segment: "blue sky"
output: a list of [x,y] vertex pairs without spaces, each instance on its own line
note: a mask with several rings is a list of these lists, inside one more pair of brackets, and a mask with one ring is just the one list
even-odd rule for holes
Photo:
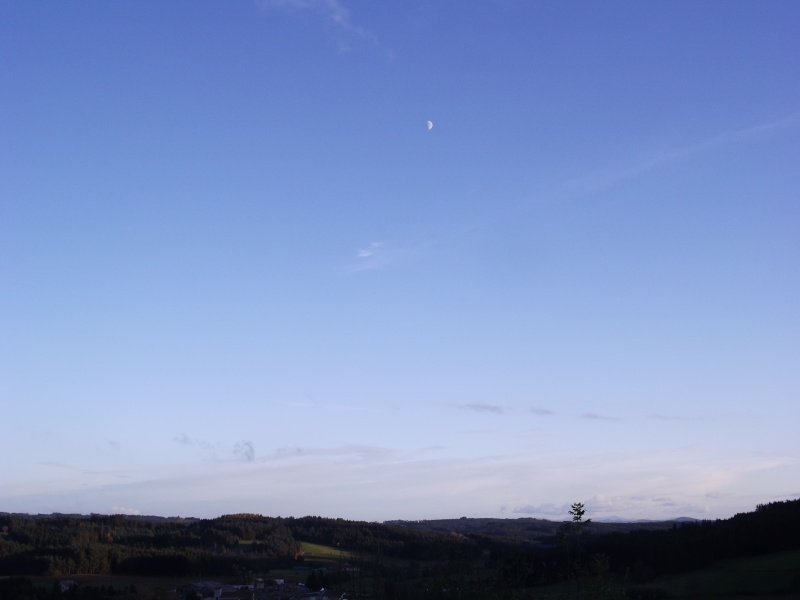
[[800,168],[800,4],[793,2],[613,2],[260,0],[100,2],[0,3],[0,357],[0,511],[130,513],[208,517],[234,512],[379,520],[470,516],[568,518],[567,505],[583,500],[592,518],[724,518],[764,502],[800,497],[800,453],[795,436],[800,413]]

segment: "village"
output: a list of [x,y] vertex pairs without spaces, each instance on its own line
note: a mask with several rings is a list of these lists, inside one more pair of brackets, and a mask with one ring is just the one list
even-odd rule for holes
[[191,598],[193,593],[196,598],[204,600],[297,600],[303,598],[315,598],[321,600],[344,600],[350,597],[343,593],[335,593],[324,588],[312,592],[304,583],[288,581],[283,578],[257,578],[250,584],[233,585],[212,581],[201,581],[184,586],[178,591],[183,598]]

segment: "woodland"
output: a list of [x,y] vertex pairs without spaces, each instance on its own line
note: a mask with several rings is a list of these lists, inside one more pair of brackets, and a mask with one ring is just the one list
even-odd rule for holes
[[[161,578],[179,581],[213,579],[240,584],[294,573],[311,590],[335,590],[338,598],[501,598],[548,597],[543,591],[557,589],[563,598],[658,598],[667,596],[654,585],[661,577],[696,571],[724,560],[800,550],[800,499],[758,505],[754,511],[719,520],[615,524],[597,523],[588,518],[583,504],[575,503],[563,523],[538,519],[457,519],[438,521],[363,522],[315,516],[282,518],[248,514],[232,514],[213,519],[111,515],[35,515],[0,513],[0,600],[15,599],[142,597],[132,584],[120,589],[85,586],[63,592],[42,582],[88,575],[124,578]],[[800,563],[785,589],[785,594],[800,593]],[[321,562],[304,551],[311,544],[329,549],[327,558]],[[171,598],[191,597],[177,586]]]

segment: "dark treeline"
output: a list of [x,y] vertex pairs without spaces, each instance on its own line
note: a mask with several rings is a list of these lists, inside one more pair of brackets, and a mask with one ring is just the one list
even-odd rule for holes
[[[593,570],[626,575],[633,582],[646,582],[658,575],[679,573],[709,565],[716,560],[800,549],[800,500],[760,504],[754,512],[740,514],[725,520],[677,523],[667,528],[610,533],[598,523],[572,523],[549,529],[557,534],[538,535],[534,542],[497,537],[478,523],[461,523],[463,532],[443,533],[401,523],[381,524],[318,517],[276,518],[247,514],[229,515],[210,520],[91,515],[87,517],[59,515],[39,516],[0,514],[0,576],[28,575],[119,574],[138,576],[246,578],[276,569],[304,565],[301,541],[341,548],[344,562],[356,563],[359,578],[368,570],[384,591],[415,585],[412,581],[435,579],[448,588],[460,579],[477,588],[526,587],[560,581]],[[352,569],[339,574],[346,579],[355,577]],[[420,589],[414,588],[412,597],[424,597]],[[525,525],[541,527],[541,522]]]
[[132,575],[177,576],[201,574],[217,574],[234,575],[244,570],[257,571],[292,561],[301,547],[282,520],[251,515],[230,515],[211,520],[160,520],[132,519],[122,515],[81,517],[56,515],[48,516],[0,515],[0,575],[128,574]]
[[592,571],[600,561],[608,572],[626,576],[633,583],[645,583],[660,575],[676,574],[710,566],[714,561],[800,549],[800,499],[761,505],[753,512],[739,514],[729,519],[721,520],[674,523],[669,529],[643,529],[620,533],[596,534],[594,523],[586,523],[579,529],[562,530],[562,534],[539,538],[537,544],[524,547],[508,545],[494,546],[493,559],[499,569],[509,577],[514,576],[523,579],[526,585],[559,581],[571,573]]
[[653,574],[674,574],[708,566],[714,561],[791,550],[800,549],[800,500],[795,500],[759,505],[754,512],[738,514],[727,520],[705,521],[677,525],[666,531],[636,531],[625,534],[611,534],[586,541],[587,552],[604,552],[620,568],[629,566]]
[[92,515],[88,517],[59,515],[39,516],[0,514],[0,575],[120,574],[150,576],[240,576],[244,573],[266,573],[272,568],[284,568],[302,564],[304,560],[300,541],[313,542],[371,555],[425,559],[446,559],[474,554],[475,546],[464,539],[457,540],[435,533],[379,524],[317,517],[291,518],[274,518],[248,514],[230,515],[208,520],[156,519],[131,518],[123,515]]

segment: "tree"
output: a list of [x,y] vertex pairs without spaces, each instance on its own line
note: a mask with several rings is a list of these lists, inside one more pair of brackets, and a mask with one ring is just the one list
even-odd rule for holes
[[583,502],[577,502],[572,504],[569,514],[572,515],[572,521],[571,532],[577,535],[577,565],[580,569],[582,545],[582,538],[587,532],[587,527],[591,522],[591,518],[584,520],[583,518],[586,512]]
[[[585,509],[584,504],[580,502],[577,502],[572,504],[569,514],[573,516],[572,517],[573,523],[577,524],[587,524],[591,522],[591,519],[587,519],[586,521],[583,521],[583,517],[585,514]],[[577,526],[582,527],[582,525]]]
[[[572,503],[570,510],[568,511],[572,518],[572,522],[563,523],[558,530],[557,537],[566,549],[568,567],[567,568],[569,576],[573,576],[581,570],[581,557],[582,549],[581,538],[586,532],[586,526],[591,523],[591,519],[584,520],[584,516],[586,512],[584,504],[581,502]],[[577,554],[574,564],[572,560],[572,542],[575,542],[575,549]]]

